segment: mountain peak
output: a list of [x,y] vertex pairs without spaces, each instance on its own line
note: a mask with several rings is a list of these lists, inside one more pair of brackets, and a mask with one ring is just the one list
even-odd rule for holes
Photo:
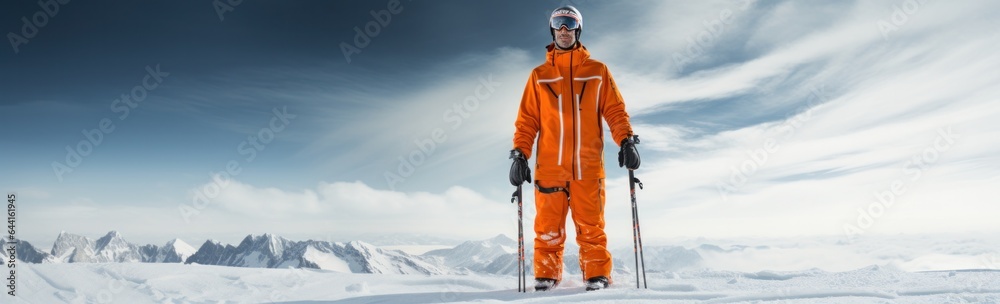
[[363,241],[357,240],[353,240],[355,241],[349,241],[347,244],[354,247],[374,248],[377,247],[373,245]]
[[137,245],[128,242],[123,238],[121,234],[116,231],[112,230],[98,240],[93,247],[98,258],[103,262],[141,261],[142,257]]
[[498,234],[498,235],[488,240],[487,241],[500,244],[506,244],[514,242],[515,240],[503,234]]
[[62,231],[56,239],[50,252],[51,255],[61,260],[69,262],[92,262],[95,249],[95,245],[94,241],[86,237],[69,233]]
[[197,252],[197,249],[178,238],[176,238],[166,243],[166,244],[158,254],[162,255],[162,259],[165,261],[174,262],[184,262],[189,257]]
[[265,233],[260,235],[250,234],[245,237],[243,241],[255,242],[253,243],[262,242],[281,242],[287,240],[282,237],[274,234],[269,233]]
[[70,233],[66,232],[67,231],[62,231],[57,237],[57,241],[59,241],[61,239],[71,239],[86,238],[82,236]]
[[112,230],[102,237],[97,240],[97,246],[100,248],[108,245],[109,244],[126,243],[123,237],[118,231]]
[[282,237],[267,233],[261,235],[252,235],[254,234],[247,235],[237,248],[241,250],[253,249],[260,250],[265,253],[275,257],[281,257],[286,247],[292,242]]
[[424,253],[423,256],[432,257],[441,261],[446,266],[459,269],[465,269],[477,272],[504,273],[509,272],[513,273],[514,265],[509,265],[504,258],[512,255],[516,246],[516,241],[502,234],[500,234],[492,238],[476,241],[466,241],[452,248],[434,250]]
[[191,245],[178,238],[176,238],[172,240],[168,242],[167,241],[166,247],[173,247],[178,249],[182,249],[193,248]]

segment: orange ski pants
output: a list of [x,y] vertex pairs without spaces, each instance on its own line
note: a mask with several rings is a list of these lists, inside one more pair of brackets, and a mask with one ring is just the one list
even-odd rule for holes
[[591,180],[555,181],[536,181],[536,185],[547,188],[559,187],[566,188],[569,192],[560,191],[552,193],[542,193],[536,186],[535,195],[536,216],[534,226],[536,237],[534,243],[534,272],[536,278],[547,278],[561,281],[563,269],[563,252],[566,235],[565,230],[567,213],[572,209],[572,217],[576,231],[576,240],[580,248],[579,261],[584,280],[598,276],[611,277],[612,263],[611,256],[607,248],[607,238],[604,231],[605,223],[604,214],[605,198],[604,179],[595,179]]

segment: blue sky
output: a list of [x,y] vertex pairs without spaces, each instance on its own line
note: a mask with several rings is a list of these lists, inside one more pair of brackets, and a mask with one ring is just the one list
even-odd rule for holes
[[[645,235],[651,238],[822,235],[917,233],[988,233],[1000,230],[991,216],[1000,212],[992,186],[1000,180],[998,132],[1000,61],[995,4],[988,1],[938,2],[901,1],[812,3],[737,0],[686,2],[525,1],[521,2],[401,1],[398,13],[381,13],[392,1],[246,1],[220,16],[210,2],[66,3],[25,44],[7,45],[0,55],[0,111],[4,112],[0,187],[21,197],[21,237],[45,247],[63,230],[95,237],[115,229],[136,242],[162,243],[176,236],[195,243],[208,237],[233,242],[246,234],[268,232],[299,239],[349,239],[381,234],[414,233],[461,239],[484,238],[513,231],[516,220],[506,176],[515,111],[530,69],[543,61],[544,46],[551,40],[545,26],[548,11],[566,2],[576,5],[586,18],[582,41],[614,74],[642,142],[643,167],[638,173],[648,188],[638,193]],[[614,244],[625,245],[630,231],[625,172],[608,163],[608,230]],[[70,173],[55,174],[52,162],[67,163],[67,145],[74,149],[106,119],[115,126]],[[44,10],[36,3],[5,4],[0,19],[4,32],[23,35],[23,19]],[[371,12],[392,18],[347,62],[340,44],[354,44],[355,29],[377,24]],[[146,93],[123,120],[122,94]],[[212,181],[232,163],[239,173]],[[401,159],[413,158],[418,164],[400,171]],[[613,160],[616,147],[608,141],[606,159]],[[161,81],[146,76],[159,67]],[[389,183],[387,173],[403,178]]]

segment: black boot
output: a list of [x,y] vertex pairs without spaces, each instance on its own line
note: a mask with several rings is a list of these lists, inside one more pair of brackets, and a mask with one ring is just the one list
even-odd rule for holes
[[587,291],[591,291],[596,290],[607,288],[609,285],[609,279],[604,276],[597,276],[587,280],[586,289]]
[[554,288],[558,285],[558,281],[554,280],[555,279],[543,278],[536,278],[535,281],[535,290],[538,291],[544,291],[549,290]]

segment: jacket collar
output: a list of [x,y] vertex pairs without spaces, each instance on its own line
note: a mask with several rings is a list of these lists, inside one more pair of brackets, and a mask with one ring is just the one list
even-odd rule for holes
[[560,67],[575,66],[579,65],[588,59],[590,55],[585,46],[578,42],[575,48],[568,50],[560,50],[555,47],[555,43],[553,42],[546,47],[547,50],[546,63],[551,65]]

